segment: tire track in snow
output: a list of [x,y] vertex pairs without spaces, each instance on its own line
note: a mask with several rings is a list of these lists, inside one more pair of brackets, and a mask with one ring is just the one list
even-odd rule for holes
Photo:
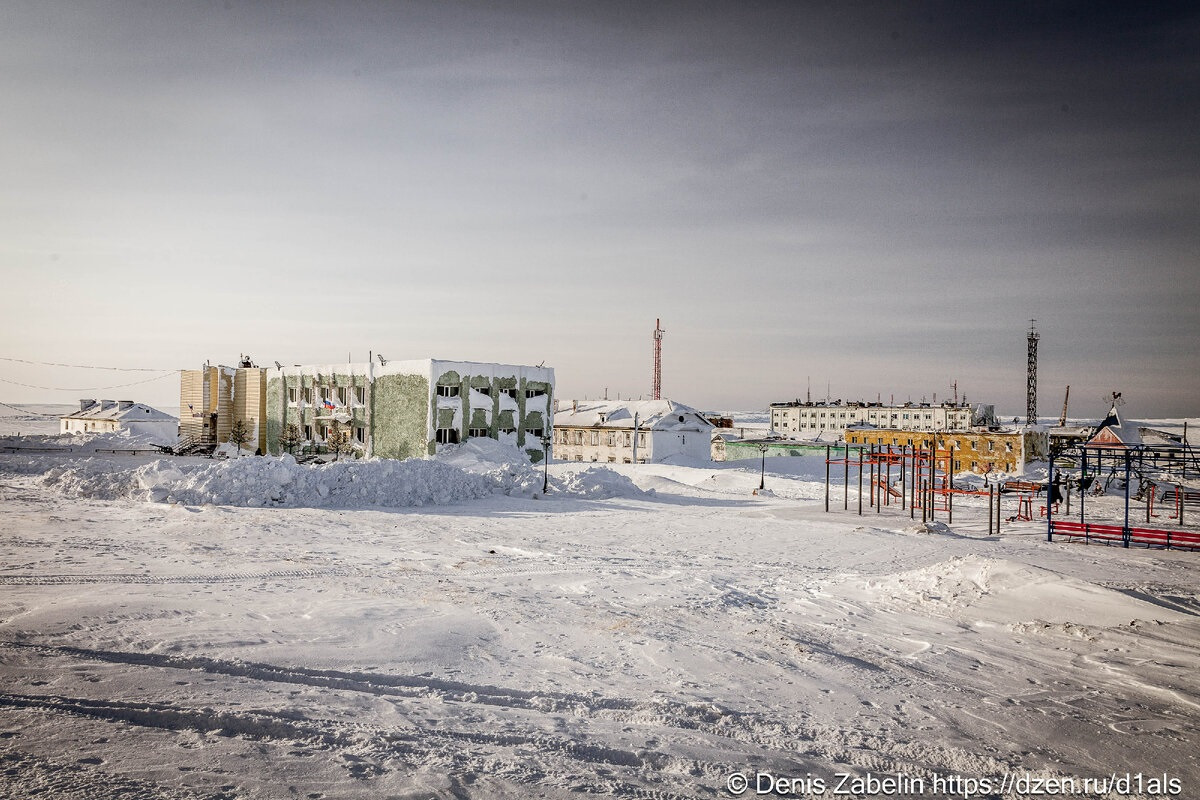
[[[646,701],[581,693],[536,691],[415,676],[325,670],[191,656],[123,652],[0,641],[0,647],[126,665],[202,671],[207,673],[387,697],[498,707],[544,714],[560,714],[654,728],[668,728],[762,748],[777,754],[856,767],[878,773],[912,773],[914,768],[943,769],[950,763],[959,773],[999,774],[1013,764],[960,748],[924,747],[914,741],[897,741],[885,733],[859,730],[850,725],[843,726],[796,720],[784,721],[760,714],[736,711],[711,702],[684,703],[667,700]],[[432,740],[442,737],[500,746],[525,745],[556,752],[575,760],[646,767],[661,759],[670,762],[675,758],[664,754],[641,755],[539,734],[499,734],[439,731],[423,731],[422,737]],[[688,762],[702,773],[718,777],[737,770],[739,766]],[[382,732],[390,739],[399,734]]]
[[93,584],[193,584],[236,583],[280,579],[302,579],[320,577],[348,577],[362,574],[356,570],[340,568],[323,569],[281,570],[253,573],[237,573],[186,575],[152,575],[129,573],[101,574],[84,575],[80,574],[12,575],[0,575],[0,585],[70,585]]
[[[486,775],[502,770],[507,779],[529,784],[559,777],[522,766],[520,753],[505,757],[503,751],[533,749],[578,763],[630,769],[645,777],[644,769],[668,770],[675,760],[664,754],[648,759],[634,752],[542,734],[492,734],[473,731],[437,730],[400,731],[354,722],[307,718],[298,713],[245,710],[224,711],[151,701],[113,701],[55,695],[0,694],[0,708],[47,711],[170,731],[186,731],[311,747],[339,754],[352,778],[367,778],[391,771],[385,762],[399,758],[411,766],[445,765],[461,773],[465,767]],[[649,790],[624,781],[610,779],[610,795],[685,800],[672,792]],[[732,765],[709,765],[703,774],[724,775],[735,769]]]
[[48,759],[22,751],[10,750],[0,753],[0,791],[7,789],[10,797],[31,796],[53,797],[57,800],[95,800],[100,797],[109,800],[235,800],[235,794],[219,790],[216,794],[176,787],[166,787],[150,782],[135,779],[91,766]]

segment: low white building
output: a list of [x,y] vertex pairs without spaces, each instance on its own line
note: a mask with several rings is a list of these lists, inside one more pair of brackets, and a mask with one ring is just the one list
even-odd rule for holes
[[80,410],[60,418],[60,434],[95,433],[110,433],[124,430],[136,435],[145,435],[162,445],[176,441],[178,430],[178,419],[155,408],[129,400],[110,400],[80,399]]
[[594,400],[565,401],[560,403],[554,417],[554,440],[552,457],[566,461],[621,463],[661,462],[676,457],[705,461],[711,460],[711,436],[715,426],[694,409],[667,399],[658,400],[618,401]]

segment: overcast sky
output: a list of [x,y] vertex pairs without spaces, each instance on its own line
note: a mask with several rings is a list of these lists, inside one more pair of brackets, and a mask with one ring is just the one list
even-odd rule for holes
[[[806,394],[848,399],[947,399],[956,380],[960,395],[1023,416],[1028,321],[1040,330],[1039,412],[1056,417],[1070,383],[1072,416],[1102,416],[1108,393],[1122,390],[1132,418],[1200,415],[1200,35],[1196,4],[1020,3],[400,3],[51,3],[38,0],[0,5],[0,260],[7,300],[0,322],[0,357],[89,365],[178,369],[250,355],[261,364],[365,361],[370,350],[392,359],[431,357],[554,366],[560,397],[649,395],[654,319],[663,318],[663,394],[699,408],[750,410]],[[154,375],[0,363],[0,400],[62,402],[96,394],[177,405],[178,379],[86,393]]]

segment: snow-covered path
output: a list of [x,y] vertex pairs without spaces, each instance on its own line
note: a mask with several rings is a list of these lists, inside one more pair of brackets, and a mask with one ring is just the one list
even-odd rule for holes
[[1182,783],[1184,797],[1200,791],[1200,555],[1046,543],[1039,527],[1009,526],[1001,538],[978,534],[983,511],[956,510],[957,532],[927,532],[900,515],[823,514],[803,480],[774,497],[752,497],[757,471],[633,467],[623,471],[654,492],[601,499],[489,497],[450,506],[404,510],[228,507],[71,498],[41,484],[37,475],[0,474],[0,762],[1,784],[12,797],[39,790],[52,797],[566,797],[583,793],[629,797],[727,797],[726,780],[734,772],[823,778],[831,790],[837,774],[1106,777],[1113,773],[1168,774]]

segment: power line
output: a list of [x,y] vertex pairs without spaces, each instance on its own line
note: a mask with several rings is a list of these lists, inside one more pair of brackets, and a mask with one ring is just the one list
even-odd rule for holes
[[23,383],[3,378],[0,378],[0,382],[21,386],[27,388],[31,388],[52,391],[85,392],[96,392],[139,385],[163,379],[169,376],[174,376],[178,373],[173,370],[152,378],[124,384],[103,387],[79,388],[50,387]]
[[[0,357],[0,360],[19,363],[35,365],[106,370],[117,371],[140,372],[162,372],[162,370],[155,368],[128,368],[88,365],[67,364],[54,362],[46,362],[9,357]],[[33,387],[36,388],[45,388],[43,387]]]
[[0,401],[0,405],[14,410],[24,414],[30,414],[40,416],[58,418],[60,415],[55,414],[47,414],[40,412],[33,411],[28,409],[23,409],[13,405]]

